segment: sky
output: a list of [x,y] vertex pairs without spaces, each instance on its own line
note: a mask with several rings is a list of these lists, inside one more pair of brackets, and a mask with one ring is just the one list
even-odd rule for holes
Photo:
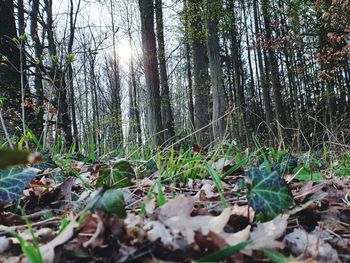
[[[136,63],[142,59],[142,55],[138,6],[136,0],[112,0],[114,5],[114,13],[115,27],[119,29],[117,33],[117,46],[120,62],[122,79],[122,108],[128,109],[128,76],[130,61],[130,48],[127,36],[126,9],[129,9],[132,24],[133,42],[133,56]],[[105,61],[105,57],[113,55],[111,27],[111,14],[108,8],[111,0],[92,1],[82,0],[79,15],[77,21],[77,25],[75,45],[73,50],[77,53],[78,60],[79,52],[81,49],[82,33],[87,34],[87,27],[89,24],[97,42],[99,42],[99,38],[103,40],[103,49],[97,56],[97,60],[101,62]],[[178,64],[176,60],[176,52],[181,52],[177,48],[180,42],[179,17],[178,13],[182,7],[178,5],[172,0],[163,0],[163,18],[164,16],[166,54],[172,54],[175,60],[172,59],[168,60],[168,72],[172,72],[174,65]],[[70,0],[53,0],[53,10],[55,21],[57,35],[57,39],[62,39],[62,36],[67,35],[68,16]],[[123,120],[127,120],[127,111],[123,110]],[[78,0],[73,0],[75,8],[77,4]],[[178,50],[174,53],[173,54],[173,50]]]

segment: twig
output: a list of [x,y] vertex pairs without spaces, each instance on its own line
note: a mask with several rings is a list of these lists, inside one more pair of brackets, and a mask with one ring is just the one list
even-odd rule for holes
[[0,107],[0,118],[1,124],[5,134],[6,139],[11,149],[14,149],[14,147],[12,143],[6,127],[5,124],[2,113],[2,109]]
[[[22,123],[23,135],[26,136],[26,132],[25,117],[25,98],[24,81],[23,62],[23,41],[22,38],[19,46],[20,52],[20,68],[21,86],[21,115]],[[27,140],[25,140],[26,149],[29,150],[29,145]]]
[[[21,225],[9,227],[7,227],[0,225],[0,235],[2,232],[7,233],[13,231],[14,231],[27,228],[29,226],[25,225]],[[31,224],[32,227],[38,226],[50,223],[60,223],[60,219],[56,217],[52,218],[51,218],[43,220],[38,222],[32,223]]]

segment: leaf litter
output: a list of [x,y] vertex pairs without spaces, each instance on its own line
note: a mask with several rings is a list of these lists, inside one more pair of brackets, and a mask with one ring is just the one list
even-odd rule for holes
[[[38,249],[43,262],[189,262],[193,261],[204,262],[285,262],[350,262],[350,215],[349,180],[335,176],[322,182],[298,180],[299,160],[288,155],[278,163],[254,159],[255,164],[227,157],[217,158],[208,169],[205,158],[194,168],[202,174],[182,180],[169,180],[165,175],[164,164],[143,176],[139,165],[149,165],[149,161],[135,162],[124,159],[116,159],[92,163],[70,160],[70,170],[63,166],[36,166],[43,168],[11,168],[3,170],[0,179],[7,183],[0,185],[1,200],[0,205],[0,262],[30,262],[30,255],[23,247],[23,243]],[[10,171],[15,171],[23,181],[16,189],[8,186],[7,180],[17,180]],[[183,175],[194,167],[184,166],[176,172]],[[209,154],[196,145],[192,154]],[[285,178],[292,178],[288,184]],[[21,236],[22,244],[17,236]]]

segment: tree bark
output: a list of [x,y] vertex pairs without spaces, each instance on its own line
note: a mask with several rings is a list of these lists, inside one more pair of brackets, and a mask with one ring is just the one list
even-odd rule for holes
[[[271,100],[269,88],[267,74],[266,76],[263,61],[263,55],[261,49],[261,48],[258,44],[256,50],[258,60],[258,64],[260,80],[263,96],[263,101],[265,109],[266,122],[268,126],[272,126],[271,125],[273,121],[273,113],[271,104]],[[258,15],[258,7],[257,0],[253,0],[254,20],[254,25],[256,33],[256,38],[260,32],[259,20]],[[265,66],[268,67],[268,65]]]
[[207,42],[207,46],[209,62],[210,74],[212,87],[213,103],[213,115],[212,119],[213,123],[213,133],[214,139],[223,140],[226,126],[226,122],[224,116],[226,109],[225,92],[223,84],[223,75],[221,67],[220,58],[220,51],[218,31],[218,21],[222,3],[220,0],[207,0],[206,4],[207,10],[207,19],[206,23],[208,32]]
[[202,144],[208,144],[210,141],[210,135],[209,128],[203,128],[209,124],[209,85],[208,66],[206,58],[205,32],[202,10],[203,0],[188,0],[188,6],[187,15],[190,20],[190,26],[191,38],[193,53],[194,77],[194,94],[195,126],[196,130],[201,129],[197,134],[198,142]]
[[35,64],[34,73],[34,81],[35,101],[38,108],[39,109],[37,115],[36,120],[36,127],[33,131],[39,139],[44,129],[43,123],[44,111],[43,106],[44,108],[44,93],[42,80],[43,76],[43,65],[41,57],[44,49],[42,42],[39,36],[38,19],[40,3],[40,0],[33,0],[32,5],[30,16],[30,22],[31,20],[30,28],[30,32],[32,40],[34,43],[34,57],[37,63]]
[[[19,50],[15,43],[12,41],[13,37],[17,39],[16,28],[14,13],[14,5],[12,0],[2,0],[0,3],[0,71],[0,96],[5,98],[4,105],[4,117],[6,125],[13,131],[15,125],[19,124],[19,119],[15,113],[20,110],[21,98],[20,87],[21,79],[19,71],[20,67],[20,55]],[[13,125],[8,125],[12,121],[13,121]]]
[[268,60],[267,62],[270,66],[270,71],[272,83],[273,95],[275,106],[276,118],[280,125],[285,125],[285,111],[282,102],[282,87],[279,76],[278,63],[273,47],[269,46],[272,44],[272,36],[271,21],[269,11],[269,4],[267,0],[262,0],[262,7],[264,23],[265,27],[266,39],[268,47]]
[[140,146],[142,145],[142,136],[141,129],[140,116],[139,109],[137,101],[137,82],[135,68],[133,53],[132,40],[131,30],[129,27],[128,32],[128,34],[130,50],[130,72],[129,95],[129,142],[132,143],[136,142],[137,145]]
[[[57,120],[58,128],[64,132],[65,143],[68,150],[71,146],[73,141],[71,126],[71,122],[69,114],[69,107],[67,101],[67,89],[63,71],[58,62],[52,61],[50,76],[53,86],[52,86],[56,91],[56,101],[58,112]],[[53,25],[52,8],[52,0],[44,0],[45,4],[45,10],[47,15],[46,28],[48,39],[49,51],[50,57],[57,57],[57,53],[56,46],[54,39]]]
[[166,65],[165,54],[164,28],[163,21],[162,0],[155,0],[156,25],[157,36],[158,46],[158,57],[160,73],[161,91],[162,120],[163,126],[166,130],[164,133],[165,140],[169,140],[175,136],[174,120],[173,118],[172,109],[170,101],[170,96],[168,80]]
[[156,39],[154,31],[154,9],[153,0],[139,0],[139,4],[141,19],[142,43],[143,48],[144,68],[145,77],[146,81],[146,85],[148,93],[148,120],[150,136],[154,136],[153,143],[156,146],[160,146],[163,141],[161,109],[161,102],[159,88],[159,78],[157,60]]
[[[69,62],[67,72],[67,78],[69,90],[69,95],[71,112],[72,116],[73,135],[77,148],[76,146],[77,150],[79,146],[79,137],[76,116],[75,95],[73,81],[73,67],[71,62]],[[73,0],[70,0],[70,13],[69,15],[70,33],[68,45],[68,54],[73,54],[73,47],[75,34],[75,30],[78,12],[79,12],[81,1],[79,0],[77,4],[77,8],[74,15],[74,7]]]

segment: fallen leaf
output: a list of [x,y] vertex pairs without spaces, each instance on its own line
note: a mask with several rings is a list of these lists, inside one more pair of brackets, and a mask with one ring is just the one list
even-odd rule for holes
[[[159,221],[167,227],[175,238],[176,240],[180,235],[185,240],[187,244],[192,244],[194,241],[195,232],[198,231],[205,236],[212,232],[222,237],[228,245],[234,245],[246,240],[249,238],[250,229],[250,225],[236,233],[226,233],[224,229],[232,215],[239,215],[248,217],[248,214],[254,215],[253,211],[246,206],[241,207],[237,206],[225,208],[219,216],[206,215],[202,216],[196,216],[192,217],[191,214],[194,204],[194,199],[191,197],[180,196],[177,198],[170,201],[160,208],[159,216],[158,217]],[[163,233],[159,232],[156,236],[153,232],[153,237],[157,237],[161,238]],[[160,229],[164,231],[164,228]]]
[[[0,254],[4,252],[10,247],[10,243],[8,238],[4,236],[0,236]],[[2,262],[1,260],[0,258],[0,262]]]
[[337,251],[333,248],[321,238],[315,235],[306,233],[306,232],[300,229],[295,229],[292,233],[286,235],[283,241],[286,247],[296,256],[301,256],[304,258],[312,257],[316,259],[322,263],[337,263],[339,259]]
[[252,242],[248,247],[244,249],[244,253],[248,255],[252,255],[252,250],[257,250],[263,248],[276,248],[283,249],[283,243],[277,240],[282,237],[286,230],[288,222],[289,215],[279,215],[274,219],[270,221],[263,223],[258,223],[256,227],[255,227],[250,234],[250,238]]
[[75,216],[59,235],[52,240],[48,243],[44,245],[39,248],[43,259],[46,263],[50,263],[54,262],[55,256],[55,248],[65,243],[72,238],[75,230],[79,225],[78,221],[78,216]]

